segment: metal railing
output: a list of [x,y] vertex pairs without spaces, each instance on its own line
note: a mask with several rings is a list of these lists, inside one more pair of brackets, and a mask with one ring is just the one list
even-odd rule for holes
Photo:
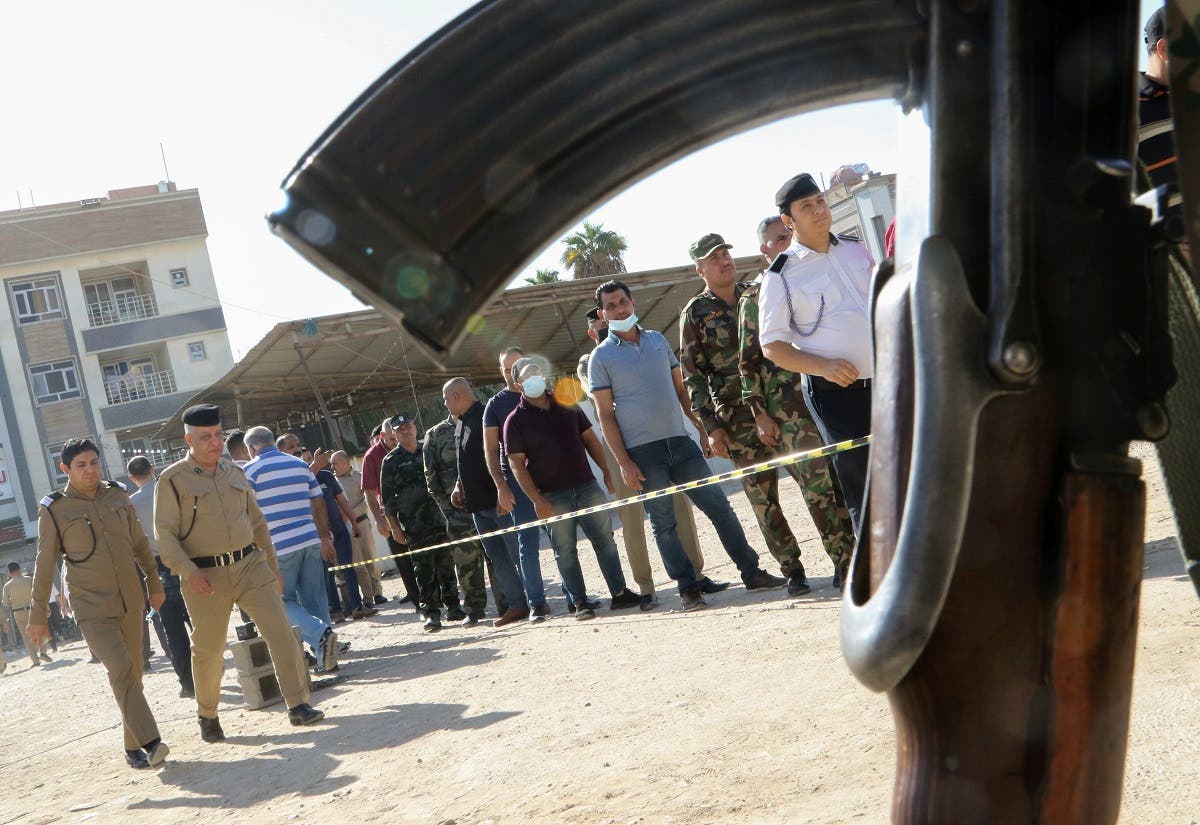
[[92,327],[104,326],[155,317],[159,315],[156,299],[152,293],[120,296],[110,300],[91,303],[88,306],[89,321]]
[[177,389],[173,372],[169,370],[136,375],[130,374],[117,378],[107,379],[105,383],[105,395],[109,405],[121,404],[174,393]]

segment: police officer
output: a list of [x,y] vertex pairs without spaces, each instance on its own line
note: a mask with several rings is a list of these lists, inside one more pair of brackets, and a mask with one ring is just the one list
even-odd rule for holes
[[11,612],[18,633],[24,642],[33,667],[39,667],[42,661],[50,662],[51,658],[45,653],[44,645],[40,646],[32,642],[27,632],[28,612],[31,606],[33,585],[32,580],[23,574],[19,562],[10,562],[7,567],[8,579],[4,584],[0,604]]
[[[436,502],[446,523],[446,536],[451,539],[473,538],[476,534],[470,515],[462,504],[455,506],[453,492],[458,479],[456,451],[454,435],[457,422],[452,415],[426,431],[422,453],[427,492]],[[456,545],[450,549],[456,568],[467,615],[463,620],[463,626],[475,626],[485,615],[487,599],[484,576],[485,558],[481,544],[477,540]],[[495,582],[494,572],[488,571],[493,584],[493,596],[497,604],[498,616],[507,611],[507,603]]]
[[[415,423],[405,415],[397,415],[392,419],[398,440],[397,446],[384,457],[381,469],[380,488],[381,501],[393,538],[409,551],[443,542],[445,535],[445,523],[427,490],[420,444],[417,439]],[[448,621],[460,621],[468,617],[460,607],[452,555],[444,549],[428,553],[417,553],[411,556],[418,587],[418,608],[424,617],[425,632],[435,632],[441,629],[441,608],[445,607]]]
[[282,581],[268,527],[244,473],[230,459],[221,457],[224,447],[218,407],[206,404],[189,407],[182,416],[189,451],[186,457],[164,470],[155,489],[154,508],[155,533],[162,561],[180,578],[182,594],[192,621],[192,666],[201,735],[207,743],[225,739],[217,713],[229,618],[234,603],[246,612],[265,638],[292,725],[309,725],[324,719],[324,714],[310,706],[307,677],[301,650],[293,635],[281,599]]
[[[762,275],[742,292],[738,302],[739,370],[741,379],[742,399],[754,414],[758,436],[762,443],[785,455],[821,447],[821,439],[805,402],[802,375],[780,368],[764,358],[759,341],[758,296]],[[826,457],[787,465],[787,470],[800,486],[811,516],[834,567],[833,587],[841,589],[854,547],[855,534],[840,486]],[[768,265],[791,244],[792,237],[777,214],[760,221],[758,228],[760,249]]]
[[49,600],[60,554],[66,561],[66,576],[76,620],[93,655],[105,666],[122,718],[126,762],[133,768],[145,768],[163,763],[169,751],[160,734],[142,688],[142,647],[144,595],[141,576],[145,577],[151,607],[157,610],[164,604],[165,594],[146,535],[137,520],[132,505],[121,484],[102,480],[99,448],[87,438],[67,440],[61,451],[61,469],[69,477],[66,487],[43,498],[39,512],[38,541],[28,633],[33,644],[40,644],[48,634]]
[[[764,355],[779,367],[806,375],[807,402],[819,431],[828,444],[868,435],[870,430],[873,359],[869,316],[870,286],[874,262],[866,246],[855,238],[831,234],[832,217],[821,190],[806,172],[787,181],[775,195],[782,222],[792,234],[792,244],[768,267],[759,293],[760,340]],[[861,512],[868,467],[868,451],[861,447],[835,454],[833,461],[856,531],[861,530]]]

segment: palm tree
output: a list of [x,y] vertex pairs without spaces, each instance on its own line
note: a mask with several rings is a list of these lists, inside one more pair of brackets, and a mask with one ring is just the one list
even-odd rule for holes
[[623,259],[623,253],[627,248],[627,243],[624,237],[613,231],[604,229],[602,224],[594,224],[584,221],[582,231],[570,235],[562,240],[566,247],[561,259],[562,264],[570,269],[573,279],[624,274],[627,271]]
[[534,276],[525,279],[525,283],[532,285],[536,285],[560,282],[559,271],[541,268],[537,270]]

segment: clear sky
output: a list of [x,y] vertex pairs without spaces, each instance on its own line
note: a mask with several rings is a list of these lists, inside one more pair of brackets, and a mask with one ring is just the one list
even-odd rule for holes
[[[362,308],[361,304],[268,232],[263,216],[280,204],[279,182],[311,142],[366,86],[433,31],[472,4],[463,0],[210,0],[204,3],[69,0],[16,4],[5,10],[6,42],[0,52],[4,129],[0,131],[0,211],[35,201],[41,204],[101,196],[109,189],[153,183],[164,177],[158,142],[164,143],[170,176],[181,188],[199,188],[210,232],[208,244],[235,354],[240,358],[276,322]],[[627,267],[637,270],[687,263],[687,245],[708,231],[720,232],[741,255],[756,251],[755,223],[772,210],[771,196],[780,183],[800,170],[827,175],[843,163],[865,162],[878,172],[896,172],[898,106],[880,101],[791,118],[736,137],[684,159],[597,208],[590,217],[628,238]],[[541,265],[559,269],[556,242],[517,281]],[[1143,19],[1158,2],[1142,0]]]

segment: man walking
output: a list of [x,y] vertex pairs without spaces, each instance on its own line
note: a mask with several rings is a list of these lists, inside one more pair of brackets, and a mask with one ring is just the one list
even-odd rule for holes
[[[515,525],[509,512],[500,512],[496,490],[484,456],[483,419],[484,407],[475,397],[470,384],[465,378],[457,377],[443,384],[443,399],[448,410],[457,420],[455,439],[458,480],[451,502],[462,501],[480,535]],[[531,617],[518,565],[518,544],[515,536],[511,533],[481,540],[485,551],[492,564],[495,576],[507,602],[507,608],[493,623],[497,628],[529,617],[534,621],[544,621],[544,616]]]
[[[577,407],[561,407],[546,386],[547,365],[531,358],[522,358],[513,365],[513,378],[523,397],[504,425],[504,437],[510,466],[519,483],[534,505],[537,518],[541,519],[603,504],[606,499],[594,479],[587,456],[604,468],[604,453],[588,419]],[[584,515],[551,524],[552,543],[563,584],[576,607],[576,620],[595,618],[578,559],[577,529],[582,528],[593,547],[610,593],[612,610],[641,606],[641,597],[627,589],[607,512]],[[610,494],[615,489],[606,467],[602,473]]]
[[363,565],[357,568],[363,604],[379,606],[387,604],[388,599],[383,596],[378,563],[371,563],[375,556],[375,549],[366,497],[361,487],[362,475],[351,463],[345,451],[337,450],[330,456],[330,467],[343,491],[354,519],[355,529],[352,536],[352,556],[354,563]]
[[[874,264],[867,247],[855,238],[831,234],[832,217],[822,192],[808,173],[802,173],[787,181],[775,195],[782,222],[792,234],[792,243],[766,270],[759,295],[760,341],[764,355],[778,367],[806,375],[807,402],[824,441],[830,444],[870,434],[873,357],[869,315],[870,285]],[[868,468],[868,451],[862,447],[834,454],[833,461],[856,532],[862,529],[861,513]]]
[[[784,455],[820,447],[822,441],[805,403],[802,375],[780,368],[764,358],[759,341],[759,317],[757,300],[762,276],[743,291],[738,302],[739,370],[742,400],[753,412],[758,436],[762,443],[776,454]],[[834,568],[833,587],[841,589],[854,547],[855,535],[839,482],[826,457],[787,465],[787,471],[800,486],[811,516]],[[769,264],[791,244],[791,235],[778,216],[773,214],[758,225],[760,250]]]
[[[637,325],[636,305],[626,284],[610,280],[596,289],[596,302],[609,326],[610,336],[594,350],[589,367],[589,379],[606,442],[617,458],[627,484],[633,489],[650,491],[708,476],[709,469],[704,457],[684,429],[685,412],[705,443],[707,436],[692,413],[677,359],[662,334]],[[712,522],[727,554],[736,564],[747,589],[764,589],[782,586],[786,580],[771,575],[758,567],[758,559],[724,494],[714,485],[686,491],[691,499]],[[667,573],[677,582],[684,611],[705,608],[696,571],[680,547],[671,504],[660,498],[644,502]]]
[[153,537],[154,529],[153,503],[157,482],[155,469],[146,456],[134,456],[126,466],[127,473],[139,489],[129,496],[139,523],[147,537],[157,570],[164,587],[165,599],[157,611],[163,627],[168,655],[181,686],[180,698],[195,698],[191,659],[191,648],[188,630],[190,620],[180,589],[180,580],[163,563],[159,555],[157,540]]
[[[488,470],[497,491],[497,511],[503,515],[511,512],[514,522],[519,525],[537,520],[533,506],[515,479],[505,453],[502,428],[508,416],[515,408],[521,397],[512,376],[512,366],[525,355],[519,347],[511,346],[502,351],[499,357],[500,370],[506,386],[488,401],[483,411],[484,447]],[[535,620],[549,616],[540,566],[540,538],[537,527],[518,531],[519,565],[528,602]]]
[[[271,533],[246,474],[223,456],[223,443],[219,409],[213,405],[198,405],[188,408],[182,416],[185,440],[190,448],[186,457],[164,470],[155,489],[154,508],[155,533],[162,561],[180,578],[182,595],[193,623],[192,666],[201,736],[209,744],[226,738],[217,713],[230,613],[235,604],[247,613],[266,641],[281,692],[286,702],[290,724],[309,725],[324,719],[324,713],[311,707],[305,665],[280,596],[285,584]],[[259,464],[260,484],[272,483],[283,494],[288,493],[289,473],[264,473],[265,465]],[[248,431],[246,444],[264,446],[261,432],[253,442]],[[281,530],[281,539],[292,539],[296,533]],[[274,449],[269,430],[264,443]]]
[[[381,499],[394,539],[409,552],[443,542],[445,535],[445,523],[426,488],[425,472],[415,423],[407,416],[399,415],[393,419],[398,445],[385,457],[381,470]],[[410,557],[417,577],[420,610],[424,618],[425,632],[435,632],[441,629],[441,609],[445,608],[447,621],[463,621],[467,616],[460,606],[452,557],[447,547],[437,551],[416,553]]]
[[19,562],[10,562],[7,566],[8,578],[3,587],[0,597],[0,603],[11,612],[17,631],[24,643],[33,667],[39,667],[42,661],[48,662],[53,661],[45,651],[45,644],[37,644],[32,641],[27,628],[33,593],[33,580],[23,574]]
[[[422,452],[427,490],[437,504],[446,523],[446,536],[450,539],[465,539],[476,535],[470,516],[461,502],[455,506],[453,494],[458,480],[457,463],[454,436],[457,420],[451,415],[426,431]],[[474,626],[485,616],[487,599],[484,570],[487,566],[498,616],[507,611],[507,603],[497,584],[495,574],[478,541],[459,543],[450,549],[455,565],[467,615],[463,620],[463,626]]]
[[61,469],[69,478],[65,488],[45,496],[40,503],[38,542],[31,602],[27,611],[27,639],[36,647],[48,633],[48,603],[60,555],[66,563],[66,575],[76,619],[93,655],[104,665],[121,715],[126,763],[137,770],[161,764],[169,753],[144,694],[142,685],[143,575],[152,608],[161,608],[165,597],[147,538],[133,514],[130,500],[118,483],[102,480],[99,449],[90,438],[68,440],[61,449]]
[[322,491],[309,467],[301,459],[280,452],[268,427],[256,426],[246,432],[245,443],[252,458],[243,471],[268,527],[281,575],[283,600],[289,622],[300,629],[302,638],[311,647],[319,673],[337,670],[337,642],[331,625],[322,559],[331,563],[336,558]]
[[[649,560],[644,526],[645,511],[641,503],[634,502],[616,509],[622,525],[622,537],[632,574],[641,594],[641,611],[653,610],[658,604]],[[704,558],[696,532],[690,501],[684,494],[676,494],[670,497],[676,522],[676,532],[686,555],[698,573],[704,570]],[[615,494],[618,499],[626,499],[635,495],[635,491],[626,484],[615,456],[602,439],[607,468],[615,488]],[[607,321],[600,317],[600,308],[592,307],[586,313],[589,337],[596,346],[609,336]],[[583,390],[591,399],[591,392],[588,371],[591,353],[585,353],[578,359],[577,376]],[[726,588],[729,584],[715,582],[706,576],[701,576],[702,593],[714,593]]]

